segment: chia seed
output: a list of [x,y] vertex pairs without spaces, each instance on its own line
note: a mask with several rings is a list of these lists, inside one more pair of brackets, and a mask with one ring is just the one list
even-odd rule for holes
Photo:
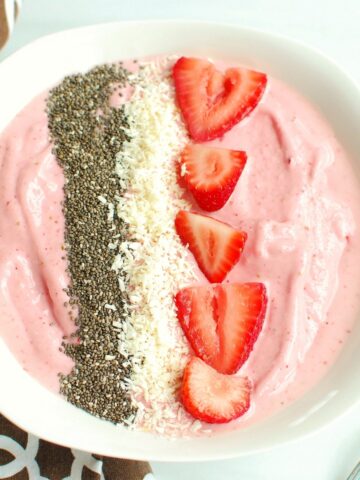
[[109,98],[114,89],[127,83],[127,72],[120,64],[95,67],[87,73],[68,76],[57,86],[51,90],[47,102],[47,110],[50,135],[54,145],[53,151],[65,175],[63,212],[65,219],[65,235],[64,248],[67,254],[67,270],[71,281],[67,290],[69,315],[74,316],[78,330],[76,334],[77,340],[70,340],[65,345],[65,351],[76,363],[70,375],[60,375],[60,390],[70,402],[96,416],[118,423],[129,423],[136,413],[128,389],[123,381],[131,376],[131,361],[118,352],[118,333],[113,326],[114,321],[120,326],[125,319],[124,305],[127,301],[126,291],[120,291],[117,273],[111,269],[114,258],[120,251],[121,241],[127,237],[126,227],[115,213],[109,218],[109,205],[116,205],[116,200],[123,192],[119,178],[115,173],[115,158],[127,138],[123,128],[129,126],[123,107],[113,108],[108,105]]

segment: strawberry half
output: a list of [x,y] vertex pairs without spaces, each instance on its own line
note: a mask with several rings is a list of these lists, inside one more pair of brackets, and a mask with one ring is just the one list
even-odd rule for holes
[[198,358],[192,358],[187,365],[185,369],[180,395],[181,400],[185,409],[196,419],[209,423],[226,423],[241,416],[249,409],[250,401],[251,384],[247,377],[228,376],[217,372]]
[[179,291],[175,298],[178,319],[187,338],[196,355],[209,365],[224,374],[231,374],[236,372],[248,358],[262,328],[266,312],[267,298],[265,286],[260,283],[245,283],[243,284],[211,285],[185,288]]
[[186,146],[181,155],[180,164],[180,172],[186,186],[193,196],[201,209],[208,211],[215,211],[220,209],[226,204],[236,185],[245,165],[247,157],[246,152],[219,148],[210,147],[198,144],[190,144]]
[[224,223],[209,217],[185,211],[179,211],[176,217],[175,222],[176,230],[182,241],[190,250],[194,256],[201,270],[211,283],[221,283],[232,268],[239,259],[243,250],[247,235],[245,232],[235,230],[230,226]]
[[217,70],[214,64],[204,59],[181,57],[175,64],[173,68],[173,75],[177,100],[190,135],[195,141],[207,141],[221,136],[250,113],[258,104],[265,90],[267,79],[265,74],[244,68],[229,68],[223,73]]

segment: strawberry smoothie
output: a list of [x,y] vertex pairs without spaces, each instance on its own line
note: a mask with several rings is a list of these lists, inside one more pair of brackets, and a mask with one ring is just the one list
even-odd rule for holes
[[17,115],[0,137],[0,211],[0,276],[1,280],[0,297],[1,334],[26,370],[51,389],[58,390],[58,372],[69,372],[73,364],[69,358],[59,351],[64,335],[70,335],[75,329],[64,307],[67,297],[64,291],[68,284],[68,278],[65,271],[66,263],[63,259],[64,220],[61,208],[61,202],[63,198],[63,174],[51,152],[51,146],[48,136],[45,108],[45,94],[35,99]]
[[[270,78],[264,97],[252,115],[234,127],[219,140],[211,141],[209,145],[247,151],[247,163],[229,202],[220,210],[209,215],[247,233],[248,237],[242,257],[224,282],[262,282],[266,285],[269,301],[267,314],[263,329],[250,357],[239,373],[253,379],[255,387],[249,412],[236,422],[246,425],[269,415],[298,398],[319,381],[340,352],[352,330],[360,302],[360,273],[358,267],[360,260],[360,193],[358,183],[345,152],[322,117],[304,98],[276,79]],[[198,271],[199,278],[205,277]]]
[[[233,192],[224,206],[215,212],[204,212],[187,192],[178,186],[174,162],[190,139],[175,101],[172,79],[165,68],[175,60],[161,60],[146,62],[138,88],[134,67],[127,85],[110,97],[112,109],[125,107],[129,126],[129,138],[116,158],[116,171],[126,192],[115,206],[99,191],[98,200],[108,210],[110,224],[115,212],[128,226],[132,238],[122,243],[111,269],[119,273],[119,292],[128,291],[133,307],[127,310],[132,322],[125,328],[114,320],[121,355],[130,356],[141,350],[142,357],[133,366],[134,395],[139,411],[135,426],[166,434],[166,422],[173,424],[172,433],[181,434],[180,423],[187,423],[187,433],[201,430],[178,401],[166,420],[151,420],[162,405],[172,405],[187,361],[193,353],[177,321],[172,296],[182,287],[209,284],[194,257],[177,238],[173,220],[179,209],[190,210],[226,223],[247,235],[241,258],[223,280],[223,284],[261,282],[267,289],[267,308],[262,329],[250,355],[237,374],[250,380],[252,387],[250,408],[242,417],[222,428],[245,426],[269,416],[300,397],[323,377],[346,343],[360,306],[360,189],[349,159],[324,119],[303,97],[276,79],[268,77],[265,92],[252,112],[219,137],[202,145],[246,152],[247,159]],[[64,241],[64,173],[53,153],[49,135],[45,93],[36,98],[17,115],[0,137],[0,334],[26,371],[50,389],[59,390],[59,374],[69,375],[75,363],[63,350],[64,337],[68,339],[77,329],[67,307],[69,278]],[[108,301],[104,308],[114,312],[117,307]],[[147,315],[158,317],[157,324],[143,318]],[[118,237],[114,239],[110,249],[118,248]],[[146,283],[147,289],[143,295],[139,286]],[[146,314],[138,308],[146,302]],[[136,168],[136,175],[131,176],[130,168]],[[108,361],[114,360],[113,355],[106,355]],[[204,430],[212,428],[205,423]]]

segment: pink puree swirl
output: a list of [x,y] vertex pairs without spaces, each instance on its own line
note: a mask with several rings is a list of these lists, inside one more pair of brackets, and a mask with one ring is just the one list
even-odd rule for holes
[[[211,143],[223,147],[245,150],[248,155],[248,162],[232,197],[227,205],[213,216],[247,232],[248,239],[242,259],[225,281],[261,281],[266,284],[269,296],[269,306],[264,327],[251,356],[240,372],[249,376],[254,384],[251,410],[239,423],[245,424],[266,416],[299,397],[320,379],[335,359],[350,333],[359,304],[360,266],[360,189],[345,153],[320,115],[299,95],[274,79],[270,79],[266,93],[261,103],[251,116],[236,126],[220,140]],[[75,329],[65,309],[67,278],[63,249],[64,221],[61,209],[63,194],[63,174],[51,152],[45,111],[45,94],[34,100],[17,116],[0,137],[0,333],[12,351],[27,371],[48,387],[58,389],[58,372],[69,372],[73,363],[59,350],[63,337]],[[206,280],[198,270],[199,283]]]
[[254,385],[250,411],[237,422],[245,426],[271,414],[300,397],[324,375],[339,353],[352,329],[360,304],[360,188],[349,160],[330,128],[316,110],[301,96],[277,80],[270,78],[264,97],[254,113],[227,133],[222,139],[209,143],[215,146],[244,150],[248,153],[248,161],[230,201],[212,216],[248,233],[248,239],[241,259],[225,280],[229,282],[262,281],[267,287],[269,302],[265,324],[253,351],[245,365],[240,370],[239,375],[248,375]]
[[47,126],[47,116],[45,112],[45,93],[35,99],[18,114],[0,137],[0,313],[0,332],[4,339],[26,370],[44,384],[54,390],[58,390],[58,372],[68,373],[72,368],[72,360],[59,351],[63,340],[63,335],[68,335],[75,330],[64,306],[67,296],[64,290],[68,285],[63,247],[64,237],[64,218],[62,213],[63,187],[64,179],[62,171],[51,152]]

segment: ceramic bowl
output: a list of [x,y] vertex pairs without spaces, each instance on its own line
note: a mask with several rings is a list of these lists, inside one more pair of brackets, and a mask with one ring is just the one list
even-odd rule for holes
[[[333,62],[316,51],[286,38],[268,33],[227,25],[179,21],[153,21],[104,24],[62,32],[39,39],[19,51],[0,64],[0,131],[21,108],[37,94],[61,79],[64,75],[88,69],[95,64],[145,56],[176,53],[186,55],[210,56],[241,63],[266,72],[286,82],[307,97],[324,115],[355,162],[358,170],[360,163],[360,91],[356,84]],[[98,419],[71,405],[63,399],[47,390],[34,380],[22,369],[0,338],[0,411],[11,420],[26,430],[52,442],[109,456],[151,460],[178,461],[204,460],[226,458],[247,454],[287,442],[312,433],[335,419],[360,400],[360,329],[360,321],[339,358],[324,379],[303,397],[282,411],[267,420],[246,429],[217,434],[209,438],[200,438],[169,440],[147,433],[134,432]]]

